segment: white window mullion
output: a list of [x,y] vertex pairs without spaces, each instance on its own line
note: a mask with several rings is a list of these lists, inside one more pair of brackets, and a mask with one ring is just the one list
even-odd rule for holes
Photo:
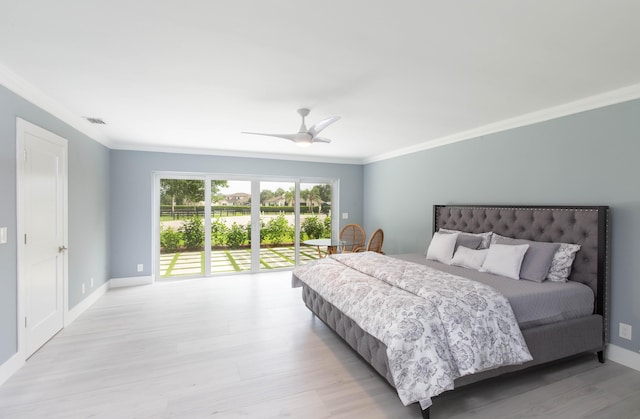
[[294,239],[295,247],[295,264],[297,267],[300,263],[300,233],[301,229],[300,212],[300,181],[296,179],[295,184],[294,212],[295,236],[295,241]]
[[340,189],[340,184],[339,180],[334,180],[332,183],[332,197],[331,195],[332,202],[330,215],[331,215],[332,234],[332,238],[339,238],[340,220],[340,207],[339,203]]
[[204,231],[205,235],[204,242],[204,276],[211,276],[211,197],[211,177],[207,176],[205,179],[205,197],[204,220]]
[[260,219],[260,181],[256,180],[252,180],[251,183],[251,272],[258,272],[260,268],[260,249],[261,245],[260,240],[260,230],[261,226]]

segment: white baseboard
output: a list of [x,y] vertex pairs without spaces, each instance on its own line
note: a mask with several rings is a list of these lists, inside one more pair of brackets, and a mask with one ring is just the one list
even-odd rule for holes
[[92,293],[70,310],[65,317],[65,328],[74,321],[85,311],[107,292],[109,288],[109,281],[98,288]]
[[[107,292],[110,286],[109,282],[106,282],[65,314],[64,321],[64,327],[67,327]],[[21,352],[17,352],[16,354],[0,365],[0,386],[14,374],[24,365],[26,361]]]
[[[118,278],[113,278],[98,288],[92,293],[65,314],[64,327],[68,326],[107,292],[111,288],[131,286],[135,286],[153,284],[154,281],[153,276],[140,276],[142,277]],[[6,381],[14,374],[25,364],[25,360],[21,351],[17,353],[0,365],[0,385]]]
[[25,360],[22,355],[19,351],[6,361],[0,365],[0,386],[6,381],[14,374],[25,364]]
[[609,344],[607,350],[607,359],[612,361],[623,365],[636,370],[640,372],[640,353],[636,352],[611,344]]
[[133,286],[148,285],[153,284],[154,281],[153,276],[141,276],[137,277],[115,278],[110,279],[110,288],[126,287]]

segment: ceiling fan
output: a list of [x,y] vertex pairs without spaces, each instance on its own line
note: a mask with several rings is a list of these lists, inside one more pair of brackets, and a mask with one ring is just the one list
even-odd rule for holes
[[290,140],[299,146],[304,147],[310,146],[313,143],[319,142],[322,143],[329,143],[332,141],[322,137],[318,137],[319,133],[333,123],[340,119],[340,116],[335,116],[322,120],[308,129],[305,124],[305,117],[309,114],[310,110],[306,108],[297,109],[297,113],[302,117],[302,123],[299,129],[299,132],[294,134],[273,134],[249,132],[241,132],[245,134],[269,136]]

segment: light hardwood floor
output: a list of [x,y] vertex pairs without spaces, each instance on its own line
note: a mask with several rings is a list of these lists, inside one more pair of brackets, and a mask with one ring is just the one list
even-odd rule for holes
[[[392,388],[365,364],[332,332],[306,309],[300,298],[300,289],[290,289],[290,272],[273,273],[166,282],[148,286],[111,290],[72,324],[60,333],[30,359],[23,368],[0,387],[0,418],[7,418],[295,418],[421,418],[418,406],[404,407]],[[574,359],[530,372],[461,388],[435,398],[431,418],[640,418],[640,373],[612,362],[600,365],[594,355]]]

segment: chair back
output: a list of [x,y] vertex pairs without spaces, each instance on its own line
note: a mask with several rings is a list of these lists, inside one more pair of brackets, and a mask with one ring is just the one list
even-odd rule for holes
[[364,247],[366,235],[364,229],[360,225],[356,224],[346,224],[341,230],[339,234],[339,238],[342,244],[342,253],[348,253],[353,252],[360,248]]
[[367,247],[367,251],[377,252],[383,254],[382,249],[384,238],[384,234],[382,229],[378,228],[372,234],[368,242]]

